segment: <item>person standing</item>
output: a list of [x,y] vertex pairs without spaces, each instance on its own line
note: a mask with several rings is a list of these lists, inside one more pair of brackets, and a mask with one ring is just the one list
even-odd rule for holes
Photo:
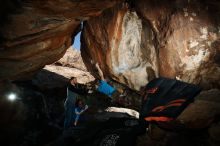
[[64,128],[64,129],[68,129],[70,127],[74,124],[75,106],[76,100],[82,95],[86,94],[87,92],[83,85],[77,83],[77,79],[75,77],[71,77],[73,78],[70,78],[69,83],[67,87],[67,97],[64,104],[65,113]]
[[81,99],[77,99],[76,103],[75,104],[75,117],[74,126],[77,126],[78,122],[79,120],[80,122],[80,115],[85,112],[88,108],[88,107],[86,104],[84,107],[84,104],[82,100]]

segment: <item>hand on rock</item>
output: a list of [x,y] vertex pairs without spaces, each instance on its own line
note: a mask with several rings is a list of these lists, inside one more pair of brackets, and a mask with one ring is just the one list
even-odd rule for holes
[[89,109],[88,108],[88,105],[85,105],[85,110]]

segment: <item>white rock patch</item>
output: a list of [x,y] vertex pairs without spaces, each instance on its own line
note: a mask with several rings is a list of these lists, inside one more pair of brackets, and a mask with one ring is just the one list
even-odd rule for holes
[[131,109],[125,108],[111,107],[109,107],[104,111],[111,112],[126,113],[129,115],[134,117],[138,119],[139,117],[139,112],[136,111]]
[[[146,48],[142,48],[143,46],[141,46],[143,28],[141,19],[137,16],[136,12],[127,12],[124,17],[123,19],[122,30],[122,38],[117,49],[115,45],[114,39],[112,42],[111,57],[113,72],[116,76],[120,76],[124,79],[126,79],[130,87],[135,88],[133,89],[139,90],[140,87],[146,85],[147,82],[148,84],[148,74],[146,70],[147,67],[154,68],[152,69],[157,71],[156,63],[154,62],[157,62],[155,48],[149,44],[151,44],[153,38],[150,36],[147,41],[149,45],[148,48],[145,45]],[[147,60],[141,56],[145,55],[141,52],[144,49],[149,49],[150,54],[149,55],[150,61]],[[117,55],[114,54],[117,52]],[[151,61],[153,63],[149,63]]]
[[198,44],[200,43],[195,40],[191,40],[189,44],[189,48],[192,48],[198,46],[196,45],[200,45]]
[[203,34],[199,37],[202,39],[207,39],[208,35],[208,32],[207,27],[204,27],[200,28],[200,32]]
[[185,70],[192,70],[196,69],[201,65],[202,61],[206,59],[208,56],[209,58],[210,52],[207,51],[209,50],[200,49],[196,55],[188,56],[187,56],[183,58],[182,59],[182,65],[180,66],[186,65],[185,68]]

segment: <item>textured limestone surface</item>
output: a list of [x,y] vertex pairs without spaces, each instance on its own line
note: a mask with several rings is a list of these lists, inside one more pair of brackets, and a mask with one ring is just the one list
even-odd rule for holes
[[[158,76],[158,61],[156,51],[154,44],[154,35],[152,29],[147,21],[143,20],[138,16],[136,12],[130,11],[126,5],[120,5],[115,7],[110,10],[106,10],[100,17],[94,18],[90,20],[85,24],[83,32],[83,36],[82,55],[84,59],[88,62],[87,64],[98,62],[100,66],[103,71],[106,78],[112,78],[117,81],[126,85],[133,89],[139,90],[143,86],[150,80]],[[87,65],[88,69],[90,65]],[[89,69],[94,68],[94,64],[93,67]]]
[[164,1],[159,2],[157,1],[150,1],[138,0],[135,5],[136,9],[142,18],[150,21],[151,25],[154,29],[155,34],[157,39],[157,45],[159,52],[159,75],[171,78],[176,78],[183,81],[200,85],[203,89],[220,88],[220,61],[219,32],[220,19],[216,16],[220,13],[220,7],[219,2],[215,0],[209,1],[187,1],[179,0],[170,2]]
[[82,34],[82,57],[88,69],[96,76],[97,74],[94,64],[98,62],[106,78],[113,80],[127,86],[132,89],[139,90],[155,77],[162,76],[177,79],[191,83],[197,84],[205,89],[220,88],[220,21],[219,17],[220,11],[220,5],[218,0],[192,0],[188,1],[182,0],[169,1],[145,0],[127,1],[117,0],[111,1],[87,0],[83,1],[35,0],[8,0],[1,1],[0,46],[0,79],[16,79],[25,78],[46,65],[53,63],[63,56],[68,48],[71,44],[74,36],[79,30],[80,23],[84,20],[84,26]]
[[218,16],[220,13],[220,6],[219,2],[214,0],[210,1],[187,1],[181,0],[171,1],[138,0],[119,5],[104,11],[100,16],[89,20],[85,23],[82,40],[83,45],[82,54],[87,66],[90,66],[90,70],[95,73],[94,67],[93,63],[98,62],[106,77],[115,80],[128,86],[133,89],[138,90],[152,79],[159,76],[174,78],[190,83],[197,84],[205,89],[220,88],[220,35],[219,31],[220,25],[220,20]]
[[53,63],[61,58],[72,43],[73,37],[79,30],[79,26],[81,22],[95,16],[100,15],[103,10],[113,6],[122,0],[115,0],[111,1],[107,0],[90,0],[80,1],[76,0],[72,1],[68,0],[2,0],[0,3],[0,67],[1,68],[0,75],[0,79],[17,79],[24,78],[38,70],[44,67],[44,65]]

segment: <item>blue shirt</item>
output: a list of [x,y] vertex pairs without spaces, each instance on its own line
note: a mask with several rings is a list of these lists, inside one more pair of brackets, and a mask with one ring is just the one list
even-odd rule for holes
[[83,109],[79,107],[76,107],[75,110],[75,121],[78,121],[80,117],[80,114],[76,114],[76,113],[80,113]]
[[102,93],[103,93],[108,96],[111,97],[112,95],[116,90],[115,88],[110,85],[105,81],[101,80],[99,84],[99,86],[97,90]]

